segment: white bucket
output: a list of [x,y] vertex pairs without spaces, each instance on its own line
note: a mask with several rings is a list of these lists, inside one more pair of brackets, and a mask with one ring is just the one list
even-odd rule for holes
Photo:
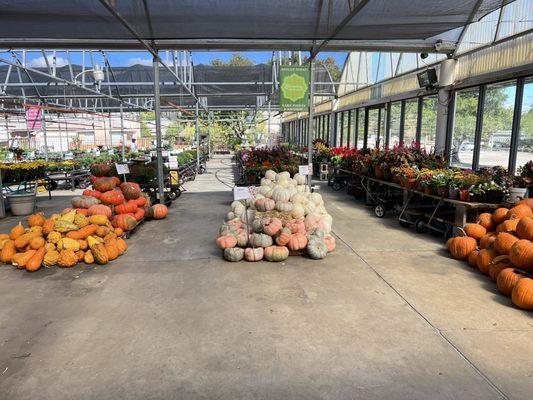
[[525,198],[526,198],[528,192],[528,188],[510,188],[509,191],[510,193],[509,198],[509,202],[514,203]]
[[16,216],[23,215],[28,215],[33,213],[35,206],[36,192],[31,193],[13,194],[6,194],[6,198],[9,202],[12,214]]

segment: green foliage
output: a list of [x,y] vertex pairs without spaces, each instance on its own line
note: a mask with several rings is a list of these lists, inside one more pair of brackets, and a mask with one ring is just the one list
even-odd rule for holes
[[141,121],[141,137],[151,137],[152,135],[150,130],[145,122]]
[[140,113],[141,121],[154,121],[155,119],[155,112],[151,111],[147,111],[149,112],[142,112]]
[[210,65],[215,66],[252,66],[256,64],[252,61],[252,60],[245,56],[239,53],[233,53],[229,61],[227,62],[224,61],[218,58],[212,59],[210,63]]

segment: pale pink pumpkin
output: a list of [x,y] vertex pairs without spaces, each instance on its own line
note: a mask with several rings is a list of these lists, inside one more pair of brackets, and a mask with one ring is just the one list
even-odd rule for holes
[[270,236],[273,236],[277,234],[282,228],[282,222],[279,218],[271,217],[273,218],[268,218],[265,222],[264,220],[263,231],[264,233]]
[[335,248],[336,247],[336,243],[335,238],[331,235],[325,235],[323,238],[323,239],[326,244],[328,251],[328,252],[332,252]]
[[237,240],[235,236],[231,235],[224,235],[217,238],[216,241],[217,246],[221,249],[232,248],[236,246],[237,244]]
[[304,249],[307,245],[308,240],[305,234],[301,233],[297,233],[292,235],[288,243],[287,244],[288,249],[294,251]]

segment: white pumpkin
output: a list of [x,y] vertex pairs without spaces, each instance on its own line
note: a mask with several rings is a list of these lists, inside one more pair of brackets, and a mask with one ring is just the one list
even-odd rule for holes
[[278,182],[283,179],[287,180],[290,179],[290,173],[288,171],[285,171],[281,172],[276,175],[276,179]]
[[273,189],[267,186],[262,186],[258,189],[258,193],[267,198],[270,198],[272,195]]
[[305,195],[298,192],[295,192],[291,197],[290,201],[294,204],[302,204],[306,202],[306,198]]
[[309,187],[306,185],[298,185],[296,188],[299,193],[305,193],[309,192]]
[[272,180],[265,178],[261,178],[260,185],[263,186],[271,187],[274,183]]
[[315,192],[310,194],[310,200],[312,201],[318,206],[322,204],[323,204],[323,200],[321,195],[318,193]]
[[290,186],[290,182],[289,179],[291,178],[281,177],[276,183],[275,187],[279,187],[286,188]]
[[294,219],[298,219],[304,217],[305,213],[304,207],[300,204],[294,204],[292,209],[291,214]]
[[316,211],[320,213],[321,214],[327,214],[327,211],[323,204],[321,205],[319,205],[316,209]]
[[242,205],[241,201],[236,200],[231,203],[231,211],[234,211],[236,207],[240,206],[241,205]]
[[251,224],[255,217],[255,215],[256,211],[254,210],[248,209],[246,213],[242,213],[244,214],[240,217],[242,222],[245,223]]
[[308,201],[305,202],[303,206],[304,207],[305,215],[311,214],[315,212],[316,206],[313,202],[308,200]]
[[295,173],[294,180],[296,181],[297,185],[305,185],[306,183],[306,178],[305,176],[298,173],[296,175]]
[[291,196],[291,191],[285,188],[281,187],[278,187],[274,189],[271,197],[274,201],[279,202],[287,202],[290,200]]
[[277,211],[284,212],[290,212],[293,208],[293,204],[289,202],[277,202],[275,207]]
[[226,216],[226,221],[229,221],[235,219],[236,215],[235,216],[234,212],[228,212]]
[[272,181],[276,180],[277,173],[275,171],[271,170],[267,170],[265,173],[265,178],[270,180]]
[[246,208],[243,204],[239,202],[233,209],[233,212],[235,216],[239,217],[245,212]]

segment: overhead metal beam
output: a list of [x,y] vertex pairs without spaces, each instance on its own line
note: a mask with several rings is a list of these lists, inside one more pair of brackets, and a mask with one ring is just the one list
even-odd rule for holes
[[[19,65],[8,60],[0,57],[0,62],[17,67],[26,71],[39,75],[44,76],[54,81],[63,83],[80,89],[98,95],[98,97],[104,97],[114,101],[121,102],[122,100],[106,94],[67,80],[47,73],[36,69],[25,66]],[[136,106],[135,104],[131,103],[124,103],[130,106]],[[147,109],[145,110],[151,111]]]
[[470,25],[473,21],[480,7],[484,0],[478,0],[476,3],[469,16],[466,24],[464,25],[459,37],[457,41],[457,44],[456,48],[454,52],[454,57],[457,53],[460,45]]
[[[165,50],[209,50],[232,51],[263,50],[279,50],[308,51],[317,42],[312,39],[293,40],[289,39],[278,40],[262,39],[256,39],[252,41],[240,39],[208,39],[204,40],[196,39],[162,39],[154,42],[158,49]],[[146,48],[133,39],[100,40],[84,39],[20,39],[0,38],[0,49],[23,48],[30,49],[53,48],[60,50],[66,49],[81,50],[85,49],[130,50],[142,50]],[[378,41],[366,40],[332,39],[323,46],[322,51],[379,51],[444,53],[448,51],[436,51],[435,46],[436,41],[418,40],[405,41],[397,40]]]
[[[172,76],[185,88],[196,101],[200,101],[196,95],[181,79],[173,70],[173,69],[164,62],[159,55],[158,50],[155,46],[154,42],[150,43],[142,38],[136,31],[128,22],[113,6],[108,0],[99,0],[100,2],[132,35],[146,50],[150,52],[156,61],[169,71]],[[207,108],[202,105],[206,112]],[[144,11],[148,12],[147,8],[146,10]],[[148,5],[145,3],[146,7]],[[147,18],[149,15],[147,13]]]
[[358,4],[354,6],[347,16],[341,21],[333,31],[329,37],[321,42],[316,49],[313,45],[311,48],[311,54],[310,58],[313,59],[319,53],[322,48],[326,46],[329,41],[333,40],[358,13],[367,5],[370,0],[361,0]]

